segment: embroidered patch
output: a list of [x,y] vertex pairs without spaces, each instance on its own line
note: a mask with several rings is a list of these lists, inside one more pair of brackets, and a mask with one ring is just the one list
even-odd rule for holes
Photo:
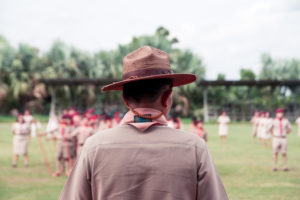
[[[139,123],[152,122],[152,119],[143,118],[139,116],[135,115],[134,118],[134,123]],[[150,116],[151,118],[151,114],[145,114],[145,116]]]

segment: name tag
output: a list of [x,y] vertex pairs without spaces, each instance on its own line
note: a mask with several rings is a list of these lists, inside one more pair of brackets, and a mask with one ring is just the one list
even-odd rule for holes
[[[152,119],[143,118],[139,116],[135,115],[134,118],[134,123],[139,123],[152,122]],[[151,117],[151,114],[145,114],[145,116],[147,116]]]

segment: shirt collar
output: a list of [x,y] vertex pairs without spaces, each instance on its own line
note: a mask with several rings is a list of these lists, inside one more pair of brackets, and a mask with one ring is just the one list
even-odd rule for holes
[[[167,121],[164,115],[163,115],[157,119],[146,119],[138,116],[133,113],[134,112],[128,111],[125,115],[121,122],[121,124],[127,124],[131,125],[140,130],[143,132],[145,131],[152,126],[157,125],[162,125],[167,126]],[[161,113],[161,111],[155,109],[149,108],[137,108],[134,110],[143,115],[155,116]]]

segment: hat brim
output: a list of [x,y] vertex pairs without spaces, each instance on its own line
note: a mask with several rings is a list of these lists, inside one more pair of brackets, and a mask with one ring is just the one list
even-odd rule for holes
[[116,90],[118,91],[123,89],[123,85],[127,83],[132,82],[144,80],[155,79],[171,79],[173,83],[173,87],[175,87],[188,84],[193,82],[196,80],[196,76],[193,74],[163,74],[161,75],[155,75],[137,78],[132,79],[128,79],[113,83],[102,87],[102,91],[105,92],[109,91]]

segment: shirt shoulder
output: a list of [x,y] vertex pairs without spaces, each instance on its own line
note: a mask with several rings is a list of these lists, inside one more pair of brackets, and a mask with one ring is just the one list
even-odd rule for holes
[[176,145],[187,146],[194,148],[198,148],[202,149],[206,147],[205,141],[198,136],[192,133],[177,129],[172,128],[165,126],[153,126],[144,132],[142,132],[130,125],[118,125],[117,127],[109,129],[97,131],[97,132],[86,140],[85,147],[87,152],[92,151],[99,147],[107,145],[120,145],[124,144],[128,145],[139,144],[144,144],[149,143],[147,144],[167,143]]

